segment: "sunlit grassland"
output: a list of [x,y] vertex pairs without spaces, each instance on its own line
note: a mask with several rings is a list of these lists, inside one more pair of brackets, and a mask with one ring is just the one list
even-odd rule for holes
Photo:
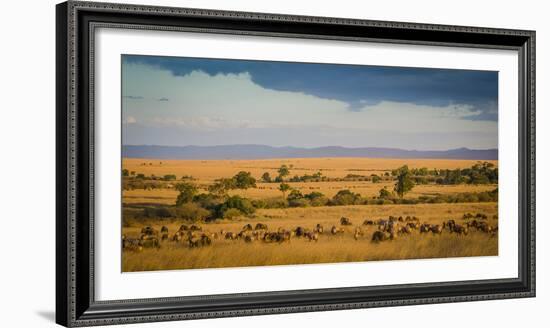
[[[221,230],[237,232],[247,223],[266,223],[272,231],[278,228],[293,229],[299,226],[312,229],[317,223],[322,224],[327,232],[333,224],[339,227],[339,218],[343,216],[349,217],[354,225],[345,227],[345,234],[334,236],[326,232],[321,235],[318,242],[310,242],[302,238],[294,238],[288,243],[264,243],[260,241],[249,243],[239,240],[214,239],[211,246],[191,249],[186,244],[168,241],[162,242],[160,249],[145,249],[140,252],[124,252],[122,260],[123,271],[139,271],[202,268],[237,267],[250,266],[345,262],[476,256],[491,256],[498,255],[498,235],[473,231],[465,237],[445,232],[441,235],[423,234],[414,231],[411,235],[402,235],[397,240],[374,243],[370,241],[372,234],[377,228],[362,226],[364,219],[386,218],[390,215],[397,216],[418,216],[422,222],[441,224],[444,220],[453,219],[463,223],[462,216],[466,212],[487,214],[489,224],[498,225],[497,219],[492,217],[497,214],[497,203],[467,203],[461,204],[376,205],[369,205],[303,208],[271,209],[258,210],[252,218],[243,218],[235,220],[221,220],[215,223],[202,224],[203,230],[218,234]],[[147,224],[159,229],[165,224],[173,234],[182,222],[167,220],[149,220],[123,228],[123,233],[131,237],[137,237],[142,225]],[[352,233],[359,225],[365,234],[355,241]]]

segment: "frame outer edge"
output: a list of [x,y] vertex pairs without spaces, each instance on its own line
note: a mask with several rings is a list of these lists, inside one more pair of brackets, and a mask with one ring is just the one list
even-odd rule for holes
[[[61,165],[57,163],[58,179],[66,179],[64,186],[69,189],[63,191],[57,190],[57,205],[64,203],[66,212],[57,214],[58,233],[60,224],[66,224],[65,235],[56,237],[58,257],[60,253],[64,254],[63,260],[66,271],[60,273],[57,269],[56,279],[65,274],[67,279],[65,286],[57,286],[56,319],[58,323],[67,326],[77,326],[115,324],[223,317],[335,310],[374,307],[440,303],[527,297],[535,297],[535,130],[535,31],[530,31],[443,25],[372,21],[352,19],[239,12],[163,7],[77,1],[69,1],[57,5],[59,16],[59,7],[66,6],[65,16],[61,19],[57,16],[57,23],[65,26],[66,39],[61,38],[65,43],[66,48],[62,55],[66,64],[64,78],[64,83],[56,82],[65,86],[65,97],[63,105],[59,99],[56,104],[58,121],[64,120],[67,130],[64,134],[58,125],[56,132],[58,138],[65,137],[66,147],[62,149],[63,140],[58,139],[56,143],[58,150],[57,159],[62,161]],[[511,293],[456,296],[440,296],[409,300],[403,299],[383,301],[278,307],[255,309],[226,310],[211,312],[178,313],[170,314],[147,314],[125,317],[109,317],[93,319],[78,318],[76,311],[77,292],[75,248],[76,236],[76,197],[77,183],[76,178],[77,132],[77,90],[78,52],[77,15],[79,10],[144,13],[185,17],[201,16],[206,17],[221,16],[242,19],[266,21],[275,20],[290,22],[310,22],[314,23],[370,26],[391,28],[482,33],[497,35],[521,36],[526,38],[527,62],[525,66],[527,78],[523,82],[528,84],[526,97],[530,98],[525,103],[529,121],[525,126],[529,132],[520,137],[529,140],[529,146],[523,155],[529,159],[529,179],[523,183],[528,183],[530,188],[528,192],[530,201],[527,205],[530,215],[523,219],[529,223],[530,230],[523,235],[530,239],[525,242],[525,246],[530,248],[528,260],[530,283],[525,290]],[[65,239],[66,249],[59,249],[61,237]],[[65,306],[66,312],[57,313],[60,304]],[[64,177],[59,174],[62,167],[66,168]],[[66,314],[65,318],[57,318],[59,314]],[[59,51],[56,57],[59,62],[61,53]],[[60,301],[60,295],[66,299]],[[60,39],[59,30],[56,38]],[[61,182],[57,181],[58,187]]]

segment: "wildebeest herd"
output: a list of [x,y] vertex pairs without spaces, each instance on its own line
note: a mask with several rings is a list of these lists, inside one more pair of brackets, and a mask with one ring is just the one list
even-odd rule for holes
[[365,219],[361,224],[350,230],[354,223],[348,218],[342,217],[339,222],[328,229],[318,222],[312,229],[301,226],[290,229],[280,227],[271,231],[266,223],[246,224],[237,232],[222,230],[215,232],[208,231],[198,224],[182,225],[171,236],[168,227],[163,226],[158,230],[150,226],[143,227],[138,237],[132,238],[122,235],[122,249],[129,251],[140,251],[144,248],[160,248],[164,242],[171,242],[183,244],[191,248],[206,247],[212,245],[214,240],[243,241],[247,243],[259,242],[268,243],[289,243],[294,239],[301,239],[311,242],[317,242],[323,235],[336,236],[352,232],[354,240],[369,240],[374,243],[394,240],[413,233],[440,235],[445,232],[462,236],[468,235],[470,231],[478,231],[494,236],[498,231],[498,225],[492,225],[487,222],[487,215],[479,213],[475,215],[466,212],[463,217],[463,222],[457,222],[453,219],[446,220],[439,224],[421,223],[420,219],[415,216],[398,217],[392,216],[379,220]]

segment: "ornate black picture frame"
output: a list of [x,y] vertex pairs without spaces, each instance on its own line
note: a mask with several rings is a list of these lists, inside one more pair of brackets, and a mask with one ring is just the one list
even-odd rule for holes
[[[535,297],[535,32],[531,31],[347,19],[191,9],[70,1],[57,5],[56,105],[57,109],[56,227],[56,322],[65,326],[83,326],[222,317],[361,308],[528,297]],[[131,299],[111,301],[97,301],[94,296],[94,219],[93,215],[94,131],[93,71],[94,59],[93,39],[96,27],[110,27],[152,30],[187,31],[281,37],[373,42],[512,50],[518,52],[519,62],[519,141],[519,202],[518,217],[519,277],[514,279],[497,279],[380,286],[361,286],[341,288],[162,298],[158,299]]]

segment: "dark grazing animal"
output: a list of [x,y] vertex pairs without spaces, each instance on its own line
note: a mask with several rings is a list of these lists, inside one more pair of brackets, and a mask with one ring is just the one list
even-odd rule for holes
[[158,231],[154,229],[154,228],[150,226],[146,226],[141,229],[141,234],[143,235],[154,236],[158,235]]
[[158,239],[156,235],[153,235],[141,234],[140,241],[140,245],[145,248],[156,248],[160,247],[160,244]]
[[261,223],[257,223],[255,226],[255,229],[253,230],[267,230],[268,228],[269,227],[265,224]]
[[352,225],[352,224],[349,218],[343,217],[341,217],[340,222],[341,225]]
[[161,241],[163,241],[168,240],[169,236],[169,232],[167,227],[166,226],[162,226],[161,231]]
[[318,233],[309,231],[311,232],[305,232],[304,238],[305,236],[310,242],[313,241],[317,242],[319,237]]
[[431,231],[431,226],[429,224],[425,223],[423,223],[420,227],[420,233],[426,233]]
[[201,231],[202,229],[202,227],[198,225],[193,224],[193,225],[190,226],[188,230],[193,231]]
[[468,230],[467,226],[463,226],[458,224],[455,224],[453,227],[453,231],[451,232],[461,235],[468,235]]
[[441,234],[443,230],[443,227],[440,225],[435,224],[430,226],[430,230],[431,230],[433,234]]
[[141,244],[141,240],[136,238],[127,238],[124,234],[122,237],[122,249],[126,251],[135,251],[137,252],[142,250],[143,248]]
[[304,236],[305,232],[306,232],[305,228],[304,228],[300,226],[298,226],[294,231],[294,232],[296,236],[296,237],[300,237]]
[[363,225],[374,225],[374,221],[372,220],[366,219],[363,223]]
[[227,240],[236,240],[238,237],[236,233],[232,232],[226,232],[224,238]]
[[455,220],[452,220],[452,219],[443,223],[443,227],[444,229],[446,228],[450,231],[448,232],[453,232],[454,228],[454,227],[456,224]]
[[378,230],[373,233],[371,240],[373,242],[379,242],[387,240],[391,238],[391,234],[388,232],[380,231]]
[[319,233],[317,234],[322,234],[324,231],[324,229],[322,225],[318,223],[314,229],[314,232]]
[[253,229],[252,225],[250,224],[245,224],[247,225],[243,226],[242,231],[252,231]]

